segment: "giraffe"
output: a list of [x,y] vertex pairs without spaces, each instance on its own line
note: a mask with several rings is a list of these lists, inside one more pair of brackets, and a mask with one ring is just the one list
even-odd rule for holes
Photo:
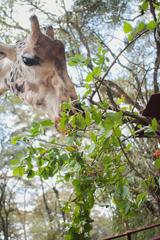
[[73,84],[68,74],[67,70],[64,45],[61,41],[54,39],[54,33],[51,27],[45,28],[45,34],[41,31],[37,17],[34,15],[30,17],[31,27],[31,33],[22,41],[18,41],[15,46],[0,43],[0,95],[6,91],[9,90],[21,98],[26,103],[32,106],[36,110],[48,115],[50,119],[56,122],[59,118],[61,109],[61,104],[69,100],[70,99],[74,105],[78,104],[78,98]]

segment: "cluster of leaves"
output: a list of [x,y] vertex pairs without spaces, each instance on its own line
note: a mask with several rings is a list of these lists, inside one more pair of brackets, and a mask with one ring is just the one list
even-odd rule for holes
[[[73,212],[71,222],[66,225],[66,239],[90,239],[90,232],[92,228],[92,220],[90,217],[90,212],[96,200],[100,189],[106,192],[106,199],[109,197],[112,204],[116,205],[121,215],[125,220],[134,217],[138,212],[140,207],[147,200],[147,186],[140,192],[134,196],[131,189],[134,179],[127,177],[130,170],[128,161],[124,154],[130,151],[131,145],[122,146],[121,140],[122,132],[122,112],[107,112],[105,115],[103,110],[107,110],[105,102],[98,107],[93,106],[85,108],[86,112],[86,118],[79,114],[68,119],[68,123],[70,122],[72,127],[68,132],[68,136],[66,136],[62,143],[62,139],[55,138],[45,143],[39,139],[38,146],[31,144],[37,141],[37,136],[41,135],[51,123],[47,121],[33,124],[27,135],[14,137],[11,141],[15,144],[23,140],[27,146],[23,155],[11,161],[14,176],[22,176],[25,174],[29,179],[37,175],[44,179],[56,176],[56,181],[72,183],[73,189],[73,199],[65,203],[62,210],[66,213]],[[68,116],[62,116],[62,123],[64,118],[68,118]],[[140,183],[144,186],[145,181]]]
[[[132,26],[131,23],[130,23],[126,21],[124,23],[123,29],[124,31],[127,35],[129,41],[132,41],[137,35],[146,30],[146,31],[149,30],[151,31],[156,29],[156,28],[159,23],[159,16],[156,21],[154,20],[146,20],[146,19],[142,21],[138,21],[135,26]],[[148,0],[144,0],[139,6],[142,13],[144,14],[148,11],[149,7],[149,2]],[[157,12],[158,10],[158,13],[160,9],[159,5],[155,3],[154,6]]]
[[105,101],[97,107],[93,106],[87,107],[83,105],[86,115],[85,117],[78,113],[71,117],[64,112],[61,121],[64,128],[65,124],[72,126],[68,130],[68,135],[64,137],[63,141],[55,137],[45,142],[40,137],[52,123],[49,121],[35,122],[25,135],[17,136],[12,137],[12,143],[16,144],[20,141],[25,142],[26,146],[25,152],[15,159],[11,161],[14,176],[22,176],[25,174],[29,179],[37,175],[44,179],[55,176],[58,181],[66,181],[71,183],[73,187],[74,199],[64,204],[64,212],[73,211],[72,221],[66,227],[66,239],[90,239],[89,234],[92,228],[92,220],[90,217],[90,212],[96,200],[95,200],[99,190],[108,188],[108,194],[111,194],[111,198],[112,204],[116,204],[123,217],[129,218],[134,215],[147,196],[145,192],[138,194],[134,202],[130,190],[130,180],[126,178],[129,169],[127,160],[123,153],[130,151],[130,144],[123,146],[121,142],[123,119],[122,112],[115,112],[107,111],[107,105]]

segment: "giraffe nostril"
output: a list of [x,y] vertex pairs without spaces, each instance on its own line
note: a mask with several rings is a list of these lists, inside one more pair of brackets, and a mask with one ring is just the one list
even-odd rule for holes
[[40,64],[37,58],[31,58],[23,56],[22,55],[22,60],[25,65],[29,66],[40,65]]

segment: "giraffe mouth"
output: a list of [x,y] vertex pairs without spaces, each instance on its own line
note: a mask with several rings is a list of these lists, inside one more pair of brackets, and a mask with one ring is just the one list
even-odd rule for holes
[[24,56],[22,56],[22,60],[25,65],[29,66],[33,66],[40,65],[40,61],[38,57],[32,58]]

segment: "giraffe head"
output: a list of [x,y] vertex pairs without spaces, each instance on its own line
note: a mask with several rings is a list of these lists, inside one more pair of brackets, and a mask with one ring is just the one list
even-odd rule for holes
[[64,46],[62,42],[58,40],[53,40],[49,35],[50,33],[47,29],[46,33],[47,35],[43,34],[41,31],[37,17],[35,15],[30,18],[31,24],[31,32],[29,36],[27,37],[24,48],[20,53],[20,59],[23,63],[23,67],[24,65],[28,71],[32,71],[36,72],[37,80],[40,81],[40,74],[42,77],[52,71],[53,72],[54,71],[60,74],[66,69],[66,65],[65,56]]
[[[49,117],[55,120],[59,117],[60,112],[61,102],[68,101],[69,97],[71,100],[76,102],[77,96],[73,84],[68,76],[65,57],[65,53],[64,46],[62,42],[58,40],[54,40],[53,34],[53,30],[51,28],[46,30],[45,34],[41,31],[37,17],[35,15],[30,18],[31,24],[31,31],[24,41],[18,41],[15,47],[0,44],[0,52],[2,52],[2,60],[7,59],[10,63],[10,71],[8,68],[9,76],[13,76],[10,80],[10,89],[16,89],[15,93],[23,98],[25,102],[31,105],[35,108],[41,109],[43,113],[47,113]],[[1,69],[0,71],[0,79],[1,77]]]

